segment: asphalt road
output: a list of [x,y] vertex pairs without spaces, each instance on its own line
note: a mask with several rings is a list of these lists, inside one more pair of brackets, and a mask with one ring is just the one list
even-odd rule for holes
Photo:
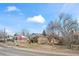
[[1,44],[0,45],[0,56],[61,56],[57,54],[51,54],[41,53],[28,51],[24,50],[16,49],[11,47],[7,47]]

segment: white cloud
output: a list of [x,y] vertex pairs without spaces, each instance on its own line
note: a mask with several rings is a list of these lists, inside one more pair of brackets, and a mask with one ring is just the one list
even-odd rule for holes
[[36,23],[40,23],[41,24],[45,22],[45,20],[43,16],[41,15],[36,15],[38,16],[28,17],[26,21],[29,22]]
[[20,11],[20,9],[15,6],[8,6],[6,10],[9,12],[14,11]]

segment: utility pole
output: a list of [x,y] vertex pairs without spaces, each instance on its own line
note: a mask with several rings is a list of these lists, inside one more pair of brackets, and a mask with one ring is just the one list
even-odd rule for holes
[[4,43],[5,41],[5,27],[4,29]]

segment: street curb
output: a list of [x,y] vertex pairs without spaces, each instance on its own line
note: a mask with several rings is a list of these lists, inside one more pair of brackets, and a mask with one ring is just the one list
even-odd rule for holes
[[42,51],[38,50],[29,48],[24,48],[13,46],[9,46],[5,44],[1,44],[5,46],[5,47],[12,48],[22,50],[33,52],[40,53],[53,54],[51,55],[56,54],[63,56],[63,55],[66,56],[79,56],[79,54],[78,54],[72,53],[74,54],[68,53],[61,52],[57,52],[51,51],[53,52],[47,51],[40,50]]
[[11,47],[16,49],[23,50],[33,52],[41,53],[52,54],[56,54],[60,55],[64,56],[62,55],[67,56],[78,56],[78,54],[74,54],[66,53],[56,52],[44,51],[36,50],[28,48],[24,48],[16,47]]

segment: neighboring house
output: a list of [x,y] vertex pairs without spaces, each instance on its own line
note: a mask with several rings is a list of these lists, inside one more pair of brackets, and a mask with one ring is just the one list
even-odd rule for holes
[[79,32],[75,32],[73,36],[73,43],[75,44],[79,44]]
[[24,45],[27,41],[28,43],[29,38],[28,40],[28,37],[22,35],[18,35],[13,38],[15,38],[14,43],[15,41],[15,45],[20,46]]
[[36,34],[34,33],[30,35],[30,40],[32,43],[45,44],[57,44],[61,43],[60,40],[61,42],[61,38],[59,39],[52,36],[48,36],[48,35],[45,36],[41,34]]
[[79,39],[79,32],[75,32],[74,34],[74,38],[77,39]]
[[24,39],[28,40],[28,38],[27,37],[22,35],[15,36],[17,37],[17,40],[26,40]]
[[38,40],[38,44],[48,44],[48,38],[46,36],[40,35],[37,40]]

